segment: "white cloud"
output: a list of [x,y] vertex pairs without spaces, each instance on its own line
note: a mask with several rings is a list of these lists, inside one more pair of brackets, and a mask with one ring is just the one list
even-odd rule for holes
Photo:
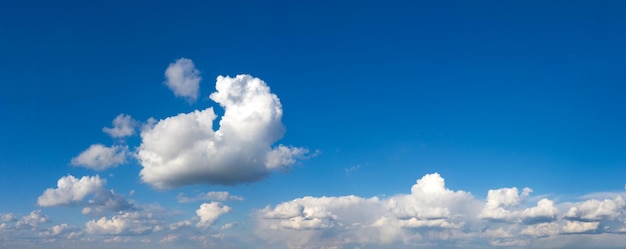
[[199,84],[201,80],[200,73],[196,68],[192,60],[185,58],[181,58],[169,65],[165,72],[166,79],[165,83],[173,92],[178,97],[182,97],[186,99],[191,103],[197,100],[199,92]]
[[555,205],[553,201],[544,198],[538,201],[536,206],[527,208],[520,207],[532,191],[530,188],[524,188],[521,195],[516,187],[504,188],[493,190],[489,190],[486,202],[478,217],[480,218],[498,222],[506,222],[532,224],[554,221],[559,213],[559,209]]
[[67,224],[59,224],[61,225],[56,225],[52,227],[51,227],[45,231],[39,233],[39,236],[42,237],[48,237],[57,236],[68,232],[69,231],[76,230],[76,228],[71,226]]
[[614,199],[606,199],[602,201],[594,199],[588,200],[578,204],[573,207],[569,209],[565,216],[568,219],[574,220],[589,221],[597,221],[605,219],[611,219],[623,215],[623,211],[626,206],[626,203],[620,195]]
[[[480,248],[492,246],[507,246],[531,248],[545,248],[540,242],[550,238],[575,241],[586,235],[620,233],[626,230],[626,216],[623,211],[625,207],[624,200],[619,196],[601,201],[593,199],[577,203],[557,203],[547,198],[542,198],[532,204],[529,200],[531,189],[505,188],[489,190],[485,200],[477,200],[470,193],[447,189],[443,178],[437,173],[424,176],[412,186],[410,194],[400,194],[382,198],[373,197],[368,199],[356,196],[324,197],[304,197],[266,207],[253,213],[257,226],[255,232],[259,237],[271,243],[281,243],[291,248],[306,247],[322,248],[331,247],[413,248],[423,246],[443,245],[457,247],[474,245]],[[571,210],[566,214],[560,214],[560,209]]]
[[11,213],[1,213],[0,216],[0,222],[8,222],[15,221],[16,219],[15,215]]
[[221,230],[227,230],[231,229],[239,224],[240,223],[235,222],[231,222],[231,223],[224,224],[221,228]]
[[195,202],[200,201],[226,201],[231,200],[242,201],[244,197],[233,195],[226,191],[210,191],[212,192],[202,193],[199,194],[194,197],[189,197],[185,196],[182,192],[177,197],[178,202],[183,203]]
[[232,209],[228,206],[224,205],[219,202],[212,202],[210,203],[205,203],[201,204],[199,209],[195,211],[197,215],[201,220],[195,225],[200,228],[205,228],[210,226],[222,215],[231,212]]
[[132,235],[145,234],[161,230],[161,221],[156,218],[149,210],[143,210],[128,212],[126,211],[120,212],[109,219],[102,217],[97,220],[90,220],[85,225],[85,231],[90,234],[111,235]]
[[106,181],[98,176],[89,177],[87,176],[78,179],[71,175],[69,175],[59,179],[57,183],[57,188],[55,189],[50,188],[45,190],[43,194],[38,198],[37,205],[45,207],[75,204],[84,199],[88,195],[101,191]]
[[190,220],[185,220],[170,224],[169,227],[170,230],[177,230],[184,227],[188,227],[192,225],[192,221]]
[[136,127],[138,127],[139,123],[136,120],[132,119],[130,115],[123,114],[119,114],[112,122],[113,128],[105,127],[101,130],[109,135],[114,138],[121,138],[134,135]]
[[82,152],[76,157],[71,160],[71,164],[75,166],[79,166],[99,171],[125,163],[127,158],[128,150],[128,146],[124,145],[115,145],[111,147],[107,147],[101,144],[93,144],[86,150]]
[[49,217],[45,215],[43,215],[41,210],[34,210],[28,215],[24,216],[19,220],[16,222],[15,227],[18,229],[28,229],[37,228],[40,224],[49,222]]
[[591,222],[571,221],[567,221],[566,225],[562,228],[563,232],[566,233],[582,233],[587,232],[594,231],[599,228],[598,227],[600,223],[601,222]]
[[163,243],[172,242],[176,241],[179,237],[178,235],[174,234],[168,234],[167,236],[162,239],[161,239],[159,243]]
[[[37,204],[42,207],[61,206],[67,206],[76,205],[85,206],[83,209],[83,214],[98,214],[106,210],[113,211],[125,210],[131,208],[132,204],[128,202],[125,198],[111,190],[105,189],[106,180],[102,179],[98,176],[85,176],[79,179],[69,175],[59,179],[57,183],[57,188],[52,188],[46,189],[42,195],[38,197]],[[92,198],[86,202],[82,201],[91,194]]]
[[216,83],[217,92],[211,93],[210,98],[224,108],[225,112],[219,123],[219,129],[213,130],[213,122],[217,117],[212,108],[174,116],[160,120],[152,126],[146,126],[141,133],[142,142],[138,150],[137,157],[143,168],[140,174],[143,181],[159,188],[168,188],[201,183],[231,185],[257,181],[265,177],[273,170],[287,171],[296,160],[305,157],[306,149],[280,145],[272,148],[273,144],[283,136],[284,130],[282,122],[282,107],[278,98],[262,80],[248,75],[239,75],[234,78],[219,76]]
[[[308,245],[317,247],[328,246],[339,246],[349,244],[387,244],[413,240],[419,237],[462,238],[469,227],[467,223],[479,212],[479,205],[468,192],[456,191],[445,188],[445,180],[435,173],[423,177],[411,188],[411,194],[402,194],[382,199],[376,197],[366,198],[355,196],[327,197],[305,197],[282,203],[277,205],[273,208],[267,207],[256,212],[258,227],[256,232],[260,237],[272,242],[283,242],[293,245]],[[431,231],[438,231],[435,235]]]

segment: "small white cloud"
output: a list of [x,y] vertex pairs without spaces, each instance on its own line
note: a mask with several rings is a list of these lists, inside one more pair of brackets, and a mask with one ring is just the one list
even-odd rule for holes
[[161,239],[159,243],[163,243],[172,242],[176,241],[179,237],[178,235],[174,234],[169,234],[166,236],[162,239]]
[[200,220],[196,225],[199,228],[205,228],[210,226],[222,215],[231,212],[232,209],[228,206],[224,205],[219,202],[213,202],[209,203],[203,203],[197,211],[196,209],[196,213]]
[[142,180],[158,188],[169,188],[200,183],[230,185],[257,181],[267,176],[270,172],[278,170],[287,171],[296,160],[306,157],[307,149],[281,145],[271,146],[284,135],[284,127],[281,121],[282,115],[282,106],[278,98],[262,80],[248,75],[239,75],[235,78],[219,76],[216,83],[217,92],[211,93],[210,98],[221,105],[225,111],[219,123],[219,129],[213,130],[213,123],[217,117],[212,108],[174,116],[160,120],[152,126],[145,126],[141,134],[142,142],[136,155],[143,168],[140,173]]
[[120,114],[112,121],[113,128],[105,127],[101,130],[109,135],[114,138],[121,138],[134,135],[135,131],[139,124],[136,120],[132,119],[130,115]]
[[16,222],[15,227],[18,229],[31,229],[36,228],[41,224],[49,222],[49,217],[45,215],[43,215],[41,210],[34,210],[28,215],[24,216],[19,220]]
[[200,73],[196,68],[192,60],[185,58],[181,58],[169,65],[165,72],[166,79],[165,83],[173,92],[175,96],[185,98],[191,103],[197,100],[199,92],[199,84],[201,80]]
[[236,222],[231,222],[233,223],[228,223],[223,225],[221,228],[221,230],[227,230],[231,229],[239,224]]
[[170,230],[177,230],[181,228],[191,226],[192,224],[191,220],[184,220],[174,223],[170,224],[169,227]]
[[107,147],[101,144],[93,144],[86,150],[82,152],[76,157],[71,160],[71,164],[74,166],[79,166],[99,171],[125,163],[127,158],[128,150],[128,146],[124,145],[116,145],[111,147]]
[[10,213],[1,213],[0,216],[0,222],[11,222],[16,220],[16,218],[14,214]]
[[101,191],[106,181],[98,176],[90,177],[85,176],[80,179],[78,179],[71,175],[69,175],[59,179],[57,183],[57,188],[55,189],[50,188],[44,191],[44,192],[38,199],[37,203],[39,206],[46,207],[73,204],[83,200],[88,195]]
[[199,194],[194,197],[189,197],[185,196],[182,192],[177,197],[178,202],[183,203],[195,202],[200,201],[226,201],[231,200],[242,201],[244,197],[233,195],[226,191],[210,191],[212,192],[202,193]]
[[42,237],[49,237],[58,236],[72,230],[76,230],[76,228],[68,225],[69,224],[59,224],[61,225],[56,225],[52,227],[51,227],[47,230],[39,233],[39,236]]
[[142,210],[140,211],[134,211],[130,212],[126,211],[120,212],[109,219],[102,217],[97,220],[90,220],[85,224],[86,232],[90,234],[111,235],[131,235],[146,234],[160,230],[160,226],[161,222],[148,210]]
[[563,233],[582,233],[589,232],[597,230],[600,223],[601,222],[591,222],[571,221],[567,221],[566,225],[562,228]]
[[[105,189],[106,180],[102,179],[98,176],[85,176],[79,179],[69,175],[59,179],[57,183],[57,188],[52,188],[46,189],[42,195],[38,199],[37,204],[42,207],[61,206],[68,206],[75,205],[84,206],[82,214],[98,214],[104,211],[116,211],[125,210],[131,208],[132,204],[128,202],[125,198],[111,190]],[[93,198],[86,202],[82,201],[91,194]]]

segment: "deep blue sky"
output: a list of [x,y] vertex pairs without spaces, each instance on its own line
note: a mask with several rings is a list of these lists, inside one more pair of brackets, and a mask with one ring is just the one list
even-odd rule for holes
[[[248,209],[258,209],[303,196],[338,196],[352,194],[365,197],[408,193],[410,185],[427,173],[440,172],[450,189],[468,191],[483,200],[488,190],[506,187],[532,187],[536,193],[570,201],[589,193],[623,191],[626,169],[626,3],[617,1],[441,1],[432,4],[415,1],[275,1],[271,3],[240,1],[154,2],[13,1],[0,3],[0,161],[0,213],[27,213],[36,208],[37,198],[47,188],[54,188],[58,178],[71,174],[77,177],[98,174],[108,180],[107,186],[123,194],[136,189],[135,201],[186,210],[174,201],[179,192],[225,190],[243,196],[247,200],[230,206],[241,206],[235,219],[247,217]],[[154,190],[138,177],[141,166],[136,160],[101,173],[71,166],[69,161],[93,143],[111,144],[116,141],[100,131],[122,112],[142,122],[151,117],[159,119],[212,106],[219,115],[224,111],[209,98],[216,75],[248,74],[263,79],[280,99],[284,112],[282,121],[287,131],[281,142],[320,151],[318,156],[297,163],[288,174],[274,174],[260,182],[228,187],[200,185],[165,191]],[[199,102],[191,104],[174,97],[165,85],[163,73],[168,64],[181,57],[192,59],[202,76]],[[63,208],[52,208],[47,212],[58,213],[57,221],[85,222],[62,214]],[[138,136],[127,139],[131,149],[142,141]]]

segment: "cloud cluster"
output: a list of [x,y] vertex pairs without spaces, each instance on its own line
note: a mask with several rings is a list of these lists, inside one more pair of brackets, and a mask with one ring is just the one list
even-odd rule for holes
[[142,142],[137,152],[137,158],[143,167],[140,174],[143,181],[158,188],[169,188],[200,183],[230,185],[257,181],[267,176],[271,171],[278,170],[286,171],[299,159],[305,157],[308,151],[303,148],[281,145],[275,147],[271,146],[284,135],[284,128],[282,121],[282,106],[278,98],[262,80],[248,75],[239,75],[234,78],[219,76],[216,83],[216,92],[211,94],[210,98],[224,108],[224,114],[219,122],[219,128],[214,130],[213,125],[217,117],[212,108],[181,114],[163,119],[144,129],[141,133]]
[[[57,188],[50,188],[45,190],[42,195],[38,197],[37,204],[42,207],[61,206],[85,206],[82,210],[83,214],[98,214],[107,211],[117,211],[130,209],[133,206],[124,197],[111,190],[105,189],[106,180],[102,179],[98,176],[85,176],[79,179],[69,175],[59,179],[57,183]],[[88,196],[92,197],[89,201],[84,201]]]
[[168,66],[165,72],[166,79],[165,83],[173,92],[175,96],[185,98],[191,103],[197,101],[199,90],[199,84],[201,80],[200,73],[196,68],[192,60],[185,58],[180,58]]
[[123,144],[122,138],[134,135],[136,129],[139,125],[139,122],[135,120],[129,115],[124,114],[120,114],[112,121],[113,127],[105,127],[101,130],[113,138],[119,138],[118,143],[121,142],[120,144],[113,145],[109,147],[102,144],[94,144],[82,152],[77,156],[71,159],[71,165],[88,168],[93,170],[100,171],[126,163],[128,157],[131,153],[127,145]]
[[272,243],[281,243],[289,247],[346,247],[365,245],[389,248],[409,248],[426,245],[455,246],[470,244],[481,247],[504,246],[516,246],[534,248],[541,248],[544,242],[553,238],[570,239],[573,234],[618,234],[626,232],[624,209],[626,204],[620,195],[612,199],[599,200],[593,199],[575,203],[557,203],[544,197],[533,203],[528,199],[532,189],[525,188],[520,192],[516,187],[489,190],[485,200],[477,199],[467,192],[447,189],[443,178],[437,173],[424,176],[411,188],[411,194],[401,194],[383,198],[364,198],[356,196],[324,197],[304,197],[281,203],[273,207],[269,206],[254,213],[257,226],[256,235]]

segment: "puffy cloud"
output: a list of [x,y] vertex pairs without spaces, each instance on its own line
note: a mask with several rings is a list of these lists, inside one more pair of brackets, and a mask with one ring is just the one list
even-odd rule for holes
[[541,223],[529,226],[523,229],[519,234],[522,235],[527,235],[536,237],[540,237],[558,234],[561,231],[559,227],[558,223],[552,222],[544,222],[546,223]]
[[182,192],[177,197],[178,202],[182,203],[186,203],[200,201],[224,201],[233,200],[242,201],[244,197],[233,195],[226,191],[210,191],[212,192],[202,193],[199,194],[194,197],[189,197],[185,196]]
[[136,235],[149,233],[161,230],[161,221],[156,218],[150,211],[143,210],[141,211],[136,211],[128,212],[126,211],[120,212],[109,219],[102,217],[97,220],[90,220],[85,225],[86,232],[91,234],[110,235]]
[[208,227],[214,223],[221,215],[231,212],[232,209],[228,206],[224,205],[219,202],[213,202],[209,203],[203,203],[197,211],[196,209],[196,214],[201,220],[195,225],[200,228],[204,228]]
[[57,183],[57,188],[55,189],[50,188],[44,191],[44,193],[38,198],[37,205],[45,207],[73,204],[83,200],[88,195],[101,191],[106,181],[98,176],[89,177],[87,176],[78,179],[71,175],[69,175],[59,179]]
[[307,153],[306,149],[281,145],[271,146],[284,135],[284,127],[281,121],[282,115],[282,106],[278,98],[262,80],[248,75],[239,75],[234,78],[219,76],[216,83],[217,91],[211,94],[210,98],[224,108],[225,112],[219,123],[219,129],[213,130],[213,124],[217,117],[212,108],[180,114],[157,121],[154,125],[145,127],[141,133],[142,142],[136,155],[143,168],[140,173],[142,180],[158,188],[168,188],[201,183],[231,185],[256,181],[265,177],[273,170],[287,171],[296,160],[304,157]]
[[0,214],[0,222],[8,222],[15,221],[16,219],[15,215],[11,213],[4,213]]
[[[594,199],[576,203],[557,203],[547,198],[542,198],[535,202],[528,201],[532,190],[528,188],[520,190],[514,187],[489,190],[485,200],[477,200],[470,193],[446,188],[445,180],[437,173],[423,176],[412,186],[410,194],[400,194],[382,198],[364,198],[356,196],[322,197],[304,197],[281,203],[254,212],[257,226],[255,232],[259,237],[272,243],[283,243],[289,248],[312,247],[318,248],[331,247],[356,247],[413,248],[422,246],[443,245],[454,247],[466,245],[473,245],[479,248],[492,246],[542,248],[541,241],[551,241],[553,237],[565,240],[577,239],[584,235],[619,233],[626,231],[624,210],[625,206],[622,197],[600,201]],[[560,214],[559,209],[571,209],[567,214]]]
[[445,181],[438,173],[424,176],[411,188],[411,194],[402,194],[382,199],[377,197],[365,198],[354,196],[328,197],[305,197],[278,204],[273,208],[269,206],[256,212],[258,226],[257,233],[260,237],[271,241],[287,243],[294,246],[301,245],[310,245],[316,247],[367,244],[389,244],[406,241],[421,240],[425,238],[461,238],[467,235],[465,230],[469,229],[467,222],[477,215],[480,203],[474,201],[472,196],[468,192],[450,190],[445,187]]
[[537,206],[523,209],[519,207],[532,191],[530,188],[524,188],[521,195],[516,187],[511,188],[504,188],[493,190],[489,190],[486,202],[478,217],[484,219],[500,222],[519,222],[527,224],[533,224],[552,221],[556,218],[559,212],[553,201],[544,198],[537,202]]
[[107,147],[101,144],[93,144],[86,150],[82,152],[76,157],[71,160],[71,164],[75,166],[79,166],[99,171],[125,163],[127,158],[128,150],[128,146],[124,145],[115,145],[111,147]]
[[113,128],[105,127],[101,130],[106,133],[112,137],[117,138],[121,138],[134,135],[136,127],[140,124],[136,120],[132,119],[130,115],[123,114],[119,114],[112,122]]
[[[131,208],[132,204],[128,202],[125,198],[111,190],[105,189],[106,180],[102,179],[98,176],[85,176],[79,179],[69,175],[59,179],[57,183],[57,188],[52,188],[46,189],[42,195],[38,199],[37,204],[43,207],[81,205],[86,207],[82,210],[83,214],[98,214],[106,210],[113,211],[125,210]],[[91,194],[92,198],[86,202],[82,201]]]
[[571,220],[590,221],[599,221],[599,220],[615,218],[622,215],[625,207],[626,203],[620,195],[614,199],[606,199],[602,201],[594,199],[588,200],[578,204],[575,206],[570,208],[564,217]]
[[182,97],[186,99],[190,102],[194,102],[198,99],[199,85],[201,79],[199,70],[196,69],[192,60],[185,58],[181,58],[169,65],[165,72],[166,79],[165,83],[173,92],[178,97]]
[[513,219],[515,215],[507,208],[515,207],[519,205],[523,198],[527,197],[532,190],[528,188],[524,189],[520,196],[517,187],[512,188],[504,188],[493,190],[488,190],[487,201],[479,216],[481,218],[501,221]]
[[71,226],[67,224],[59,224],[61,225],[56,225],[50,228],[45,231],[39,233],[39,236],[42,237],[48,237],[57,236],[68,232],[74,230],[76,230],[76,228]]
[[600,223],[601,222],[591,222],[571,221],[567,221],[566,225],[561,230],[565,233],[583,233],[587,232],[594,231],[599,228],[598,227]]
[[537,201],[537,206],[529,208],[523,210],[520,215],[522,222],[529,224],[533,224],[543,222],[547,222],[551,221],[555,219],[559,213],[559,211],[552,200],[544,199]]
[[41,210],[34,210],[28,215],[24,216],[19,220],[16,222],[15,227],[18,229],[26,229],[37,228],[40,224],[49,222],[49,217],[45,215],[43,215]]

